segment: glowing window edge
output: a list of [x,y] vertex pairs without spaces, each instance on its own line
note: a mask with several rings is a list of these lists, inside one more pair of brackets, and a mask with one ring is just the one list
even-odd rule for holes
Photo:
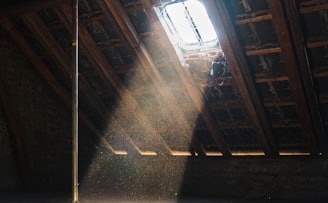
[[[156,7],[154,8],[166,33],[173,45],[178,55],[185,53],[195,52],[202,51],[219,48],[219,42],[213,25],[209,17],[206,9],[204,5],[201,1],[197,0],[192,0],[186,1],[173,1],[169,3],[165,4],[160,7]],[[189,36],[189,38],[196,37],[195,30],[197,30],[201,27],[199,22],[200,18],[202,20],[207,20],[206,24],[210,27],[210,32],[212,32],[212,37],[210,40],[198,41],[191,42],[191,40],[187,41],[182,39],[181,32],[184,28],[193,34]],[[186,27],[182,28],[177,26],[179,23],[181,26],[181,22],[176,22],[169,18],[178,19],[179,15],[174,16],[175,14],[172,17],[172,9],[173,9],[186,9],[182,7],[186,5],[188,7],[187,13],[181,14],[181,10],[180,11],[180,18],[183,14],[186,18],[190,17],[194,20],[190,21],[188,26],[186,23],[187,29]],[[195,4],[197,7],[197,14],[202,13],[203,16],[194,15],[195,13]],[[190,22],[195,23],[194,31],[190,25]],[[199,35],[202,39],[205,36],[198,32]]]

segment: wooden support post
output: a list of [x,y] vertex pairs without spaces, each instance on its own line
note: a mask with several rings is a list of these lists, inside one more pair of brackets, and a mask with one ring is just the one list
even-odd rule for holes
[[78,127],[79,119],[78,115],[79,111],[78,104],[78,96],[79,88],[78,81],[79,69],[78,60],[79,56],[78,47],[78,18],[79,20],[78,13],[79,9],[78,4],[78,0],[75,0],[72,7],[72,57],[72,95],[72,203],[78,203],[78,136],[79,138]]

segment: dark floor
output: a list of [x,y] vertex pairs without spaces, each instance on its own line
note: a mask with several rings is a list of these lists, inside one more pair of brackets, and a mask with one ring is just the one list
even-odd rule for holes
[[[309,202],[313,203],[314,202],[328,202],[325,200],[319,200],[315,201],[311,200],[277,200],[269,199],[255,200],[233,199],[188,199],[178,200],[174,199],[168,200],[158,200],[154,199],[144,200],[132,199],[128,197],[117,197],[119,198],[102,196],[100,197],[93,197],[79,196],[79,203],[112,203],[110,202],[117,203],[252,203],[271,202],[288,203]],[[5,194],[1,193],[0,196],[0,203],[72,203],[71,197],[59,194],[40,194],[18,193]]]

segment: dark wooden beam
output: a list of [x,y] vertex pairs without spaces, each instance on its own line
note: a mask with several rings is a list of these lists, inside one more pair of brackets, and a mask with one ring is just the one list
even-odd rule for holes
[[230,70],[236,85],[247,109],[249,117],[254,127],[259,141],[263,146],[265,154],[269,156],[277,156],[278,154],[277,144],[274,136],[272,132],[271,126],[266,115],[258,94],[255,87],[255,81],[249,71],[249,68],[242,50],[234,27],[233,26],[233,22],[228,11],[227,6],[223,0],[211,0],[207,1],[204,1],[215,28],[222,48],[229,64]]
[[[150,123],[146,116],[137,103],[134,98],[122,83],[120,79],[119,79],[111,65],[107,60],[90,35],[84,26],[85,25],[80,25],[79,28],[80,37],[80,41],[83,47],[87,47],[88,48],[84,51],[89,54],[97,65],[100,75],[107,79],[104,81],[109,81],[111,86],[116,90],[117,96],[131,111],[135,113],[135,116],[143,127],[145,133],[153,137],[156,142],[152,142],[158,147],[156,149],[162,151],[159,153],[167,154],[171,154],[171,150],[163,139],[157,131]],[[69,6],[63,6],[63,14],[67,22],[71,22],[71,14]]]
[[6,6],[2,6],[0,9],[0,19],[4,17],[13,16],[28,12],[31,12],[39,10],[57,6],[61,4],[69,3],[73,1],[71,0],[30,0],[28,1],[21,1],[17,3],[17,0],[16,2],[11,4],[7,4]]
[[[306,83],[302,82],[302,76],[306,77],[305,75],[306,73],[301,74],[299,70],[299,65],[297,62],[297,56],[294,52],[293,42],[291,38],[292,34],[288,28],[283,6],[281,1],[273,0],[268,0],[268,4],[270,8],[273,18],[273,23],[276,30],[278,41],[279,41],[283,57],[286,67],[292,94],[295,99],[297,112],[303,127],[306,141],[309,148],[309,152],[313,155],[318,155],[318,152],[315,127],[311,117],[311,109],[310,105],[307,100],[305,93],[311,91],[305,87]],[[303,71],[307,68],[307,62],[306,60],[302,66],[304,66]],[[291,26],[297,29],[298,26],[295,26],[296,21],[293,21]],[[302,54],[302,49],[304,53],[304,48],[301,49],[299,47],[298,54]],[[307,76],[309,81],[304,81],[307,82],[311,82],[311,75]],[[300,40],[295,43],[302,43],[302,38],[297,38]],[[295,33],[294,37],[298,37]],[[302,32],[299,29],[298,32]],[[319,119],[318,122],[322,122]],[[306,85],[311,85],[309,83]]]
[[[313,130],[316,136],[318,143],[321,152],[328,153],[328,140],[327,135],[324,134],[324,128],[322,119],[320,113],[319,104],[315,89],[310,66],[305,46],[304,36],[303,35],[295,1],[282,1],[284,5],[286,14],[289,21],[289,30],[292,37],[292,42],[294,46],[296,60],[298,61],[299,68],[298,70],[302,79],[303,84],[303,89],[306,99],[311,118]],[[325,44],[328,45],[328,43]]]
[[[45,80],[59,97],[59,98],[64,104],[68,111],[71,111],[71,98],[70,94],[66,92],[65,88],[61,85],[55,77],[49,70],[47,66],[42,62],[40,57],[37,57],[37,54],[35,52],[21,34],[15,27],[8,19],[1,19],[1,24],[12,37],[25,54],[30,59],[36,70]],[[109,152],[115,153],[115,152],[109,143],[103,138],[98,130],[92,123],[88,118],[86,114],[82,111],[80,111],[80,116],[83,124],[87,126],[97,137],[103,145],[107,148]]]
[[[156,41],[160,44],[161,48],[165,50],[168,53],[170,61],[166,61],[172,66],[173,66],[180,77],[179,77],[184,85],[182,87],[178,87],[184,89],[188,92],[196,107],[199,113],[199,116],[201,116],[205,122],[206,127],[209,131],[216,143],[219,143],[219,147],[225,149],[230,149],[226,142],[220,130],[222,126],[219,125],[215,120],[208,105],[207,105],[203,96],[190,71],[182,66],[176,53],[170,41],[163,28],[157,15],[154,10],[150,1],[148,0],[141,0],[145,8],[147,14],[151,22],[152,26],[152,30],[156,36],[158,36]],[[230,156],[229,151],[223,153],[227,156]],[[160,67],[157,64],[156,67]]]
[[[135,30],[130,20],[119,2],[115,1],[105,1],[106,11],[110,10],[116,22],[120,28],[123,32],[123,36],[125,36],[129,44],[129,47],[133,48],[142,66],[142,68],[152,80],[153,83],[158,92],[167,106],[171,116],[177,121],[179,127],[185,135],[189,137],[193,134],[193,130],[183,115],[182,111],[177,106],[173,96],[163,78],[161,77],[159,72],[151,58],[151,57]],[[201,156],[205,155],[205,152],[202,146],[198,143],[195,147],[198,154]]]
[[[14,151],[16,152],[17,164],[17,171],[19,175],[23,185],[24,190],[28,191],[31,187],[31,161],[23,130],[23,127],[20,118],[20,116],[13,101],[9,91],[10,91],[5,84],[4,75],[0,73],[0,104],[2,103],[4,114],[7,119],[9,135],[11,136],[14,144]],[[3,73],[3,71],[0,72]]]
[[[60,65],[63,69],[64,73],[65,71],[68,76],[70,73],[70,66],[71,62],[69,59],[68,55],[64,54],[62,48],[47,29],[47,28],[38,16],[34,14],[25,14],[24,19],[25,23],[30,27],[39,39],[42,39],[41,44],[42,42],[44,46]],[[111,114],[100,100],[99,96],[91,89],[87,83],[86,79],[82,76],[80,76],[80,87],[81,91],[80,92],[83,97],[92,107],[96,112],[96,115],[101,118],[101,120],[108,122],[110,121],[109,125],[115,128],[119,132],[118,135],[124,137],[128,144],[131,143],[123,129],[117,121]],[[135,152],[133,153],[138,153],[134,146],[129,150]]]
[[[133,25],[126,12],[122,6],[118,1],[112,1],[104,0],[109,10],[115,19],[132,48],[134,48],[138,58],[144,69],[149,76],[152,80],[162,98],[167,105],[171,114],[175,119],[180,127],[183,129],[186,134],[192,136],[193,134],[193,128],[188,123],[182,111],[178,106],[172,93],[164,79],[161,75],[155,64],[152,59],[152,58],[147,49],[141,40]],[[216,142],[223,154],[230,155],[230,151],[227,146],[220,142],[219,138],[214,138]],[[199,153],[203,153],[204,149],[200,146],[198,141],[196,141],[197,145],[195,149]],[[194,141],[198,139],[195,137]]]

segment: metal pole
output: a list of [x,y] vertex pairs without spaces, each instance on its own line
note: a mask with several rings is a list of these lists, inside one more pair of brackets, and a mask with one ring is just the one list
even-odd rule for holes
[[78,0],[74,0],[73,7],[73,18],[72,23],[73,25],[72,30],[73,28],[72,37],[72,52],[73,58],[72,56],[73,61],[72,84],[72,140],[72,174],[73,178],[72,183],[72,195],[73,203],[78,203]]

